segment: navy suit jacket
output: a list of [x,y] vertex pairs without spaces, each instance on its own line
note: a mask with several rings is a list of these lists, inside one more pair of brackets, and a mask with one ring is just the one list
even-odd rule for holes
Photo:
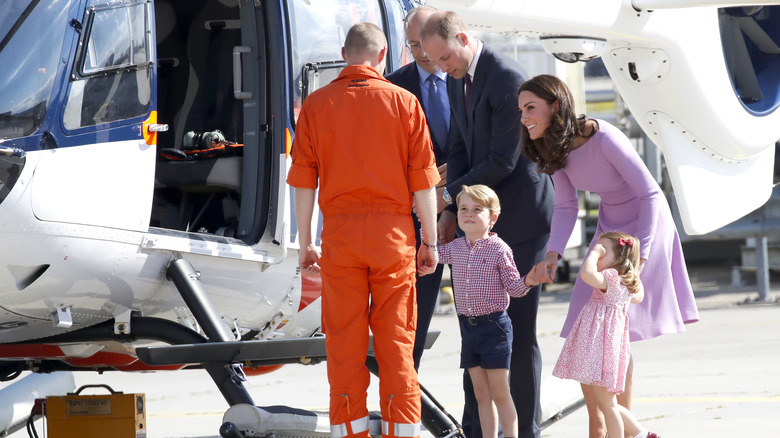
[[[521,116],[518,107],[519,86],[525,81],[527,75],[519,64],[484,45],[472,81],[470,108],[465,108],[464,80],[448,77],[447,86],[452,113],[448,149],[447,190],[454,198],[463,185],[484,184],[495,190],[501,203],[501,213],[493,230],[511,246],[543,237],[544,244],[549,233],[554,201],[553,187],[549,175],[536,173],[536,165],[521,154]],[[522,259],[521,254],[515,254],[516,259]],[[523,268],[519,266],[520,272],[524,274]],[[533,260],[524,263],[534,264]]]
[[[404,66],[387,75],[386,79],[392,83],[401,87],[413,93],[417,98],[421,105],[423,101],[422,92],[420,85],[420,77],[415,61]],[[439,167],[447,162],[447,157],[442,148],[442,145],[439,145],[435,137],[431,135],[436,163]],[[424,108],[427,117],[428,108]],[[452,122],[450,125],[450,133],[452,130]]]

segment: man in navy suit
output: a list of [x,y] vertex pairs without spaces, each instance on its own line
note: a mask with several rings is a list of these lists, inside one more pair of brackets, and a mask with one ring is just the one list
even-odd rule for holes
[[[389,81],[413,93],[422,104],[431,134],[437,167],[446,164],[446,139],[450,124],[450,110],[446,87],[446,74],[441,71],[434,62],[428,59],[422,50],[419,40],[419,30],[425,19],[437,9],[429,6],[421,6],[411,10],[405,19],[405,30],[408,47],[415,61],[386,76]],[[421,357],[423,353],[426,337],[439,295],[439,291],[444,265],[439,265],[434,274],[421,277],[417,275],[416,284],[418,314],[414,352],[415,369],[419,368]],[[421,224],[413,214],[417,235],[417,248],[421,244],[419,231]]]
[[[494,51],[472,36],[461,19],[452,11],[436,11],[427,18],[421,29],[420,40],[424,51],[448,76],[447,88],[452,112],[452,132],[448,138],[447,181],[442,197],[449,202],[456,197],[462,185],[484,184],[495,190],[501,200],[502,212],[493,230],[511,246],[519,273],[524,275],[544,257],[554,203],[553,186],[548,176],[536,172],[535,165],[521,154],[521,116],[518,106],[518,88],[526,80],[526,74],[516,62]],[[536,337],[536,319],[541,288],[536,286],[524,298],[511,298],[508,312],[513,324],[513,340],[510,373],[510,387],[518,415],[519,437],[540,437],[539,393],[541,377],[541,356]],[[464,388],[466,395],[463,423],[464,430],[469,438],[482,437],[478,413],[469,375],[464,373]],[[456,231],[456,217],[453,209],[442,212],[439,222],[440,239],[444,242],[454,238]]]

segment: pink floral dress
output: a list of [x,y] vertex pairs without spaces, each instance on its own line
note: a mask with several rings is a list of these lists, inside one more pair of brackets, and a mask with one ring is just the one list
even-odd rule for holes
[[609,268],[602,271],[607,283],[606,293],[594,288],[590,299],[583,308],[573,325],[553,372],[556,377],[576,380],[582,383],[605,387],[611,392],[622,393],[625,389],[625,377],[630,358],[629,329],[627,310],[630,300],[630,292],[621,282],[620,276],[615,269]]

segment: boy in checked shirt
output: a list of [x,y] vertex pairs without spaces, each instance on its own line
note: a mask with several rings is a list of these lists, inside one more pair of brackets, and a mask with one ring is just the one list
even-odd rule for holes
[[500,205],[496,192],[484,185],[464,186],[457,197],[458,214],[458,225],[465,235],[439,247],[439,263],[451,264],[456,308],[458,314],[462,339],[460,367],[467,369],[472,380],[477,401],[483,437],[497,437],[499,421],[505,438],[516,437],[518,428],[517,416],[508,381],[513,333],[511,321],[506,312],[510,297],[523,297],[531,287],[539,284],[535,267],[523,278],[517,270],[510,247],[494,233],[489,232],[500,214]]

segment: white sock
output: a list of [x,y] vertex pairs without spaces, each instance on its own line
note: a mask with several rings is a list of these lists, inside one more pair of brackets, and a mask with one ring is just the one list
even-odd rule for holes
[[643,430],[639,432],[634,438],[647,438],[648,434],[648,432],[647,430]]

